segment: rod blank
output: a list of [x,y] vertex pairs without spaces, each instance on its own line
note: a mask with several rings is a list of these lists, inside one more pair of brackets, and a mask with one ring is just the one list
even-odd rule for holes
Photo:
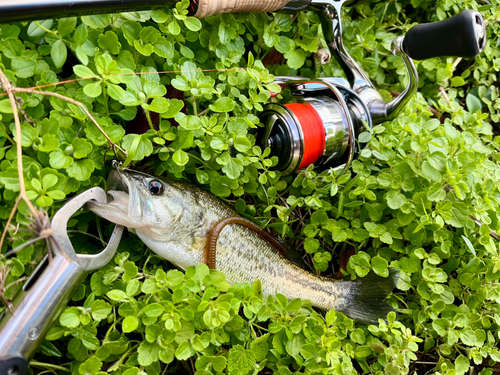
[[87,15],[92,14],[99,14],[134,11],[155,9],[153,8],[171,7],[175,5],[176,0],[0,0],[0,23],[7,23],[24,21]]

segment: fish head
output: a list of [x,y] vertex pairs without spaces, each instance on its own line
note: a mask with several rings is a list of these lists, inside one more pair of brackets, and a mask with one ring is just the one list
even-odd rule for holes
[[107,192],[109,199],[108,203],[89,202],[87,205],[93,212],[109,221],[126,227],[144,235],[159,240],[175,240],[175,234],[179,233],[178,228],[182,227],[184,232],[199,227],[200,219],[203,215],[203,208],[198,204],[196,194],[189,185],[182,182],[164,178],[160,178],[138,171],[127,169],[120,169],[120,163],[114,163],[114,169],[107,180]]

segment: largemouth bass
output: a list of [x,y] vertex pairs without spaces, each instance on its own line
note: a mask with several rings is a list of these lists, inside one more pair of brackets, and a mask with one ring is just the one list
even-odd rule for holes
[[[108,194],[112,197],[112,201],[106,204],[91,202],[87,206],[98,215],[112,222],[133,229],[139,238],[154,252],[183,270],[190,266],[195,266],[205,261],[205,246],[210,228],[222,219],[239,215],[234,210],[214,196],[189,183],[163,178],[158,178],[138,171],[117,169],[112,172],[108,181]],[[281,254],[268,242],[256,233],[240,225],[228,225],[221,231],[216,248],[216,269],[224,273],[228,283],[251,283],[260,279],[264,296],[280,293],[291,299],[298,298],[310,300],[314,306],[327,311],[333,309],[361,322],[372,323],[385,318],[392,309],[384,300],[395,287],[398,277],[397,270],[391,269],[389,277],[385,278],[372,274],[355,281],[343,281],[317,276],[292,263]]]

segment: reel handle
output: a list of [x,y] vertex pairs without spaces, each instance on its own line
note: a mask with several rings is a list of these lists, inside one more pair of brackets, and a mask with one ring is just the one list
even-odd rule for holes
[[291,1],[289,0],[198,0],[198,2],[195,17],[199,18],[203,18],[218,14],[227,13],[254,12],[273,12],[281,9]]
[[405,37],[403,45],[403,49],[406,54],[413,59],[418,60],[422,60],[437,57],[455,57],[472,58],[476,56],[484,49],[486,42],[486,32],[483,18],[479,12],[472,10],[467,10],[448,19],[433,23],[422,24],[415,26],[409,30]]

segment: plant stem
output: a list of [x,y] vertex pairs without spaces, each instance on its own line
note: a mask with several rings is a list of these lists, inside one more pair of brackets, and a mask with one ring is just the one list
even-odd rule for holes
[[144,109],[145,114],[149,125],[151,130],[152,129],[155,130],[155,129],[150,116],[150,111],[146,109]]
[[103,341],[103,343],[106,343],[108,341],[109,337],[109,336],[115,327],[122,319],[121,318],[119,319],[114,321],[114,322],[110,327],[107,332]]
[[200,162],[208,168],[212,170],[214,170],[213,168],[208,165],[208,164],[198,157],[194,155],[193,154],[188,152],[188,154],[191,158],[192,157]]
[[10,214],[5,227],[2,234],[0,241],[0,253],[3,246],[3,243],[5,239],[8,229],[16,212],[21,199],[21,195],[19,195],[16,201]]
[[140,345],[138,344],[133,346],[132,346],[122,355],[118,361],[119,364],[121,365],[126,357],[127,356],[135,349]]
[[199,117],[200,117],[206,114],[210,109],[208,108],[204,110],[197,115]]
[[41,237],[37,237],[25,242],[17,247],[11,250],[4,255],[6,257],[8,257],[13,254],[17,253],[21,251],[27,247],[30,246],[44,238]]
[[39,362],[35,360],[31,360],[30,363],[31,366],[42,367],[46,368],[50,368],[60,370],[70,373],[72,372],[68,369],[61,366],[56,365],[48,363],[45,363]]
[[[495,240],[500,241],[500,236],[496,231],[492,230],[490,230],[490,236],[495,239]],[[470,213],[469,218],[471,218],[473,220],[476,225],[481,226],[484,224],[478,219],[472,215]]]
[[[75,233],[85,235],[100,241],[105,247],[107,244],[108,243],[104,242],[102,238],[96,236],[89,233],[77,230],[67,230],[67,233]],[[97,231],[101,232],[100,230]]]
[[106,87],[104,84],[103,91],[103,96],[106,112],[106,114],[109,118],[109,111],[108,100]]
[[197,109],[196,99],[193,97],[192,96],[192,100],[194,115],[197,116],[198,116]]
[[5,130],[3,127],[0,127],[0,131],[9,141],[10,142],[11,142],[14,146],[16,142],[13,140]]
[[41,29],[48,33],[55,35],[56,33],[53,31],[48,29],[41,25],[38,21],[34,21],[35,24]]

